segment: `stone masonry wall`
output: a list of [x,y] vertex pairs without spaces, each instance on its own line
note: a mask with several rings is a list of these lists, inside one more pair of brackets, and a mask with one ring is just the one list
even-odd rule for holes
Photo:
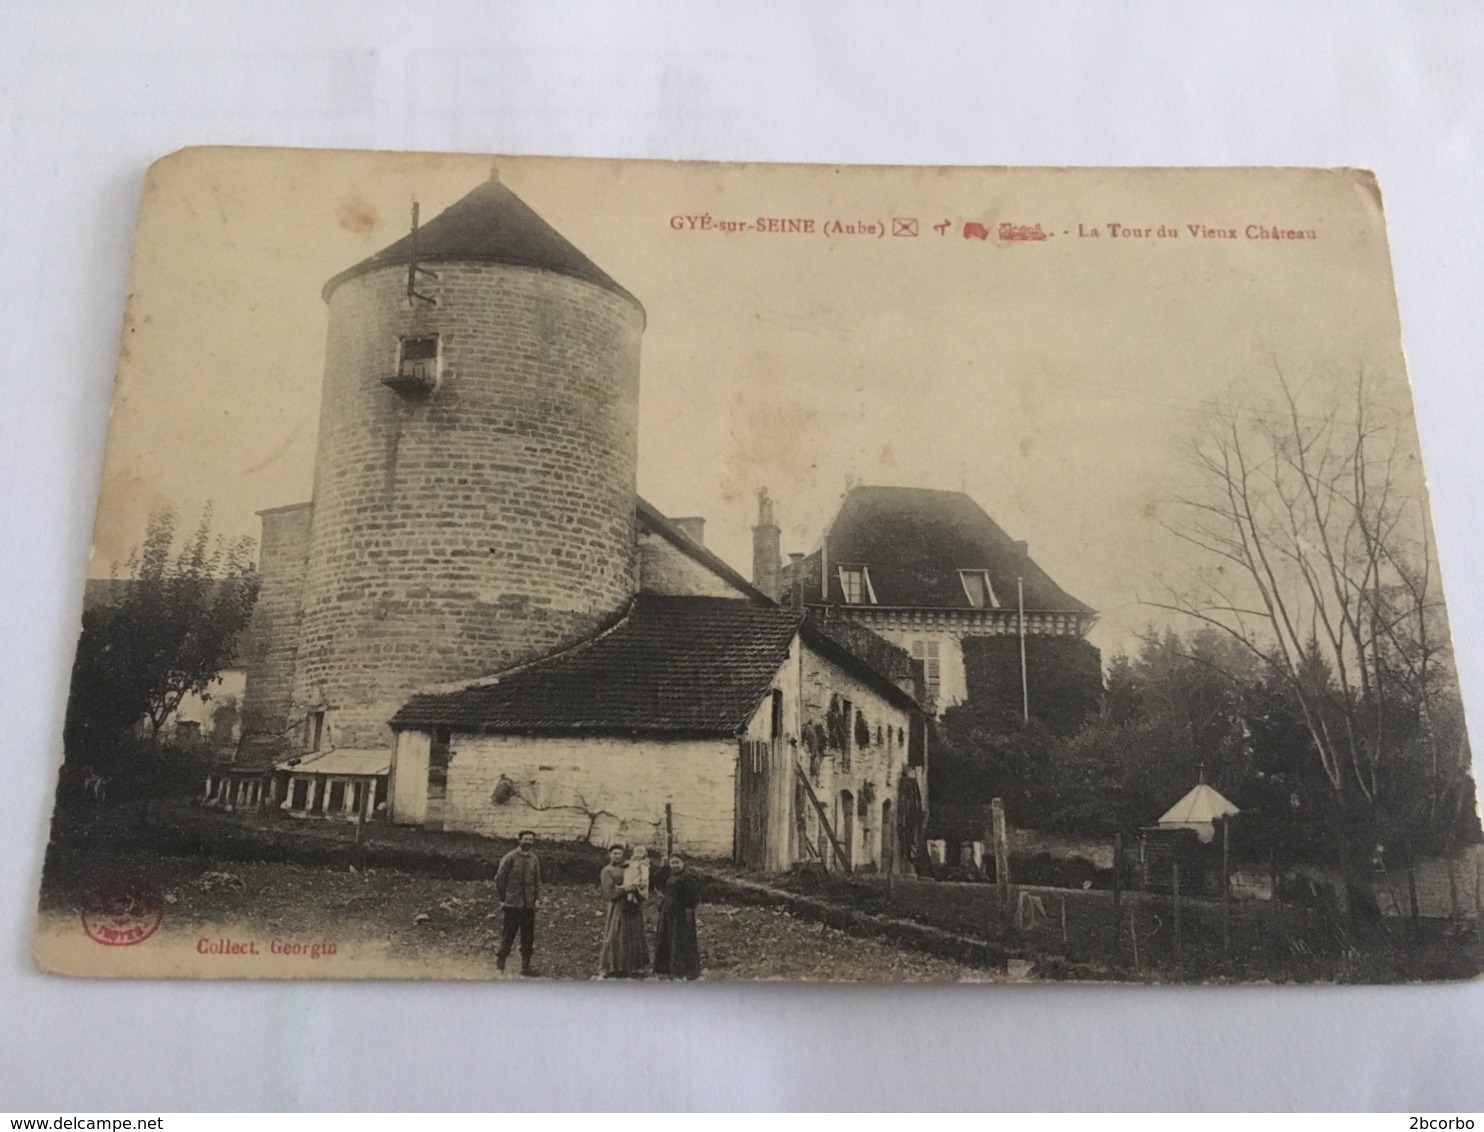
[[568,739],[503,735],[479,736],[456,733],[452,736],[443,827],[509,838],[528,827],[547,840],[589,839],[600,846],[616,839],[662,851],[665,843],[665,804],[672,804],[676,849],[708,858],[731,856],[737,743],[731,740],[665,740],[598,737]]
[[304,503],[261,511],[262,533],[259,558],[261,586],[248,629],[244,658],[246,685],[243,697],[243,738],[250,747],[276,750],[297,744],[297,738],[288,734],[295,721],[291,716],[292,689],[301,622],[303,589],[309,549],[312,504]]
[[752,597],[726,579],[677,548],[667,539],[651,531],[641,529],[638,540],[639,566],[639,588],[644,592],[677,596],[709,596],[733,598]]
[[[407,303],[405,267],[389,266],[342,282],[331,295],[313,529],[294,697],[298,705],[327,708],[328,741],[336,747],[391,746],[387,720],[416,687],[471,678],[563,648],[592,633],[621,610],[634,591],[636,439],[641,311],[633,302],[595,285],[547,272],[498,264],[437,263],[438,278],[419,285],[438,305]],[[381,383],[396,369],[400,336],[439,335],[440,377],[436,390],[423,397],[398,394]]]
[[[880,865],[883,840],[883,805],[889,801],[896,812],[898,782],[908,756],[907,738],[911,724],[909,713],[888,702],[872,688],[830,660],[806,648],[802,658],[802,725],[806,733],[804,757],[816,792],[829,814],[837,836],[849,842],[848,849],[857,868]],[[859,743],[853,717],[849,729],[849,768],[838,746],[827,745],[821,752],[817,736],[828,732],[831,701],[850,700],[853,715],[863,715],[870,732],[869,744]],[[806,811],[809,836],[818,843],[818,822],[814,813]],[[848,823],[842,811],[841,792],[848,792],[854,808]],[[869,799],[861,814],[862,797]]]
[[933,706],[934,714],[940,714],[948,708],[964,701],[967,696],[967,682],[964,657],[964,632],[956,627],[931,625],[907,626],[872,624],[873,631],[915,656],[913,649],[914,644],[936,641],[939,646],[940,675]]

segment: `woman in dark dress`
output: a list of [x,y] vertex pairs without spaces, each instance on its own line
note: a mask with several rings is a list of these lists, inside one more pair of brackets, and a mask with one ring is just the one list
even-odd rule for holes
[[676,979],[697,979],[701,972],[695,910],[699,903],[699,884],[696,877],[686,873],[683,858],[673,854],[668,863],[669,867],[659,914],[654,969],[661,976]]
[[642,909],[644,895],[633,885],[625,885],[625,847],[615,843],[609,850],[609,862],[600,875],[601,890],[608,907],[600,959],[600,975],[605,978],[625,978],[640,977],[650,962]]

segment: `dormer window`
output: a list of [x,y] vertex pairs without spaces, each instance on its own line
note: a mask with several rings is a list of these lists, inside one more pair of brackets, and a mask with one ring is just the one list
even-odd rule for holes
[[975,608],[984,608],[999,609],[1001,604],[994,591],[987,570],[960,570],[959,572],[964,591],[971,606]]
[[845,604],[876,604],[876,599],[867,567],[863,566],[839,566],[838,573]]
[[393,376],[384,380],[384,384],[405,395],[428,393],[436,386],[439,373],[439,338],[435,335],[402,338],[399,342],[397,370]]

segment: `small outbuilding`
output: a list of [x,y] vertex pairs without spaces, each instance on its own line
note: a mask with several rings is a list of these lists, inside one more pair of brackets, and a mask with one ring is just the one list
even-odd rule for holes
[[1226,863],[1221,846],[1214,845],[1216,821],[1236,815],[1240,809],[1202,780],[1163,815],[1155,826],[1143,830],[1140,845],[1140,864],[1145,886],[1150,891],[1171,892],[1178,888],[1187,894],[1215,897],[1220,895],[1226,883]]

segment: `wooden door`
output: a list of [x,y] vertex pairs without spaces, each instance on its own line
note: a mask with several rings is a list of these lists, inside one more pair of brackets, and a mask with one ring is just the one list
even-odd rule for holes
[[736,781],[736,798],[734,836],[734,863],[745,867],[761,869],[766,867],[770,743],[763,741],[744,740],[739,741]]

